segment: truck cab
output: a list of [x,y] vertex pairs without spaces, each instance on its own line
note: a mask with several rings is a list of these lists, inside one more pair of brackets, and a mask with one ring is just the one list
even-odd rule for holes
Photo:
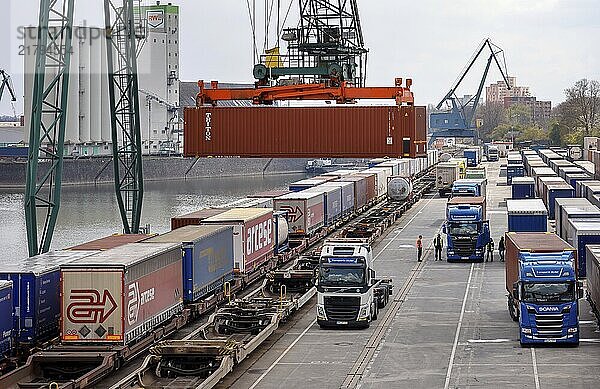
[[499,160],[499,150],[497,146],[489,146],[487,150],[487,158],[488,162],[495,162]]
[[519,259],[519,280],[513,284],[512,298],[509,294],[509,311],[514,320],[519,320],[520,344],[551,343],[570,343],[575,345],[579,343],[578,299],[583,297],[582,283],[578,282],[574,266],[574,258],[572,250],[556,254],[528,253],[521,253]]
[[485,203],[485,197],[455,197],[450,200],[447,205],[446,216],[446,221],[443,227],[443,231],[447,236],[447,259],[449,262],[454,261],[483,261],[486,247],[490,240],[489,222],[486,220]]
[[317,302],[317,323],[322,327],[368,327],[372,321],[377,319],[379,309],[384,307],[389,300],[392,290],[391,280],[375,279],[375,272],[372,267],[373,261],[372,248],[366,239],[327,239],[322,249],[316,274]]

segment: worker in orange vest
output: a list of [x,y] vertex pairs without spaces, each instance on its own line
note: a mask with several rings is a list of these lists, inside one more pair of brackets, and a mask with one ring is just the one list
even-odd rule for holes
[[422,244],[422,235],[419,235],[418,240],[417,238],[416,244],[417,250],[418,262],[422,262],[423,245]]

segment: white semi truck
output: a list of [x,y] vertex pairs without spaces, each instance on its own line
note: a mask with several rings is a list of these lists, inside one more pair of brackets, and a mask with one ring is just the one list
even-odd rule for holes
[[370,323],[377,318],[380,309],[385,307],[392,293],[392,280],[376,278],[373,266],[373,258],[371,245],[364,239],[354,239],[344,238],[326,240],[322,249],[316,276],[317,300],[317,322],[322,327],[369,327]]

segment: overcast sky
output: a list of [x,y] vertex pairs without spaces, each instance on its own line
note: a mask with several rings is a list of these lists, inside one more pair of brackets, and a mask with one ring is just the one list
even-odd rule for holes
[[[370,49],[367,83],[372,86],[391,86],[395,77],[413,78],[413,90],[418,104],[437,103],[445,94],[479,43],[487,37],[504,49],[510,76],[517,76],[518,84],[529,86],[538,99],[551,100],[554,105],[564,99],[564,90],[580,78],[600,79],[600,7],[597,0],[424,0],[412,1],[390,0],[359,0],[360,13],[366,45]],[[199,79],[244,82],[252,81],[252,39],[246,0],[180,0],[173,3],[180,5],[181,80],[192,81]],[[19,52],[18,27],[37,24],[39,0],[3,0],[4,6],[0,21],[0,66],[12,75],[19,99],[16,112],[22,113],[23,77],[23,62]],[[101,0],[77,0],[76,24],[99,26],[103,25]],[[459,92],[470,94],[474,92],[482,70],[482,63]],[[0,103],[0,113],[12,113],[6,95]],[[499,71],[492,69],[487,84],[500,78]],[[292,11],[289,22],[296,19]],[[290,0],[280,0],[284,6]]]

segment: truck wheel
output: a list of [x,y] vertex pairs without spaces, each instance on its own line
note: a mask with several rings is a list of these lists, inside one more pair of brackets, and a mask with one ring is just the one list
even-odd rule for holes
[[378,303],[374,303],[373,306],[373,311],[371,320],[373,321],[377,320],[378,316],[378,312],[379,308],[378,307]]
[[519,320],[518,313],[513,302],[513,300],[510,296],[507,303],[509,313],[513,321],[517,322]]

